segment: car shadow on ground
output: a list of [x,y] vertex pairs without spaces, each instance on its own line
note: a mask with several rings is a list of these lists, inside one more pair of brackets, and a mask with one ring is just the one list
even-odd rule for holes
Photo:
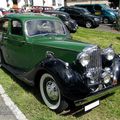
[[[3,71],[12,78],[13,81],[15,82],[22,88],[27,92],[32,94],[32,96],[33,94],[35,98],[43,104],[44,104],[43,100],[42,99],[38,89],[35,87],[33,87],[28,85],[24,82],[20,80],[13,75],[8,71],[6,69],[2,68]],[[86,112],[84,110],[84,106],[73,107],[73,106],[69,108],[61,113],[58,114],[62,116],[67,116],[71,115],[77,118],[78,117],[80,117],[90,112],[92,110],[90,110]],[[114,93],[110,94],[109,94],[105,96],[100,98],[99,100],[102,100],[114,94]],[[91,102],[97,101],[95,100]],[[86,105],[89,104],[88,102]]]
[[[95,100],[83,105],[83,106],[79,106],[74,108],[68,109],[70,110],[65,111],[62,113],[61,114],[61,115],[66,116],[72,115],[73,116],[77,118],[78,117],[84,116],[85,115],[92,111],[93,110],[90,110],[86,112],[85,113],[84,107],[85,106],[89,104],[98,100],[97,98],[96,100]],[[115,93],[110,93],[112,94],[109,94],[98,99],[101,101],[104,99],[105,99],[114,94]]]
[[40,94],[38,89],[36,89],[38,88],[34,86],[30,86],[23,81],[18,79],[19,78],[17,78],[7,70],[4,68],[1,69],[7,74],[7,75],[11,77],[14,82],[15,82],[22,88],[27,92],[32,94],[32,96],[33,94],[35,98],[43,104],[45,103],[43,102]]
[[120,40],[120,37],[117,37],[118,40]]

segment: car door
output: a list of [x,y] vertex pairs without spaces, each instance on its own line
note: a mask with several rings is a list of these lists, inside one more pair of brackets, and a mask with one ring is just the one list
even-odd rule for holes
[[94,5],[95,15],[100,16],[102,14],[102,10],[101,6],[97,5]]
[[32,52],[32,47],[30,43],[26,41],[26,39],[24,31],[23,23],[20,21],[16,19],[12,20],[10,20],[10,30],[8,34],[5,35],[6,39],[4,39],[3,44],[4,48],[7,52],[6,54],[8,55],[9,61],[7,61],[7,65],[8,64],[16,68],[22,69],[22,70],[26,71],[32,69],[31,64],[32,66],[32,60],[33,56]]
[[67,11],[72,19],[76,20],[76,21],[78,24],[82,24],[83,20],[83,17],[80,12],[74,9],[68,9],[68,11]]
[[9,32],[9,20],[7,19],[1,19],[0,22],[0,47],[3,57],[4,61],[7,63],[11,62],[10,61],[9,55],[7,54],[9,54],[9,50],[5,48],[7,47],[7,42],[8,38],[7,35]]

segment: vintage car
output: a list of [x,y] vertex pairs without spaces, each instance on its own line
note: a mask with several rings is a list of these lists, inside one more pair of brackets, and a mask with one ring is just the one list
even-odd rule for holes
[[0,19],[0,35],[1,33],[0,42],[0,65],[9,71],[19,79],[23,81],[32,86],[36,86],[40,92],[43,100],[46,105],[52,110],[57,112],[61,112],[66,109],[72,104],[76,106],[80,105],[87,111],[99,105],[100,98],[112,92],[119,87],[120,79],[120,59],[118,55],[114,53],[114,51],[110,45],[107,49],[102,49],[98,46],[73,40],[70,35],[68,31],[60,19],[56,17],[42,14],[11,14],[7,15]]

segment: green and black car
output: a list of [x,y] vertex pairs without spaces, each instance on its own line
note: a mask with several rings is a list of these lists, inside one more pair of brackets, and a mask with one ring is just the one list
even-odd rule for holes
[[[25,82],[30,85],[38,87],[44,102],[50,109],[55,111],[60,112],[64,110],[69,107],[70,103],[73,103],[73,105],[82,105],[86,112],[87,111],[95,107],[99,104],[100,97],[104,96],[114,91],[119,86],[120,80],[120,60],[119,56],[115,54],[113,48],[109,47],[104,50],[98,47],[98,46],[72,40],[66,28],[59,18],[42,14],[41,15],[35,14],[11,14],[7,15],[0,19],[0,65],[5,68],[9,71],[19,79]],[[97,100],[91,103],[89,103],[94,100]]]

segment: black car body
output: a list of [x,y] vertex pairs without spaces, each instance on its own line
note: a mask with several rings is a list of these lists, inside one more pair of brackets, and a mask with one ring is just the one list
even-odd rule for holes
[[86,8],[90,13],[97,16],[101,16],[103,23],[108,24],[108,23],[112,23],[116,22],[116,21],[118,17],[118,13],[114,10],[110,8],[110,7],[105,4],[77,4],[74,6],[79,7]]
[[43,12],[47,14],[53,15],[60,18],[66,26],[71,33],[74,32],[72,33],[76,32],[76,31],[78,27],[78,25],[75,20],[71,19],[71,18],[68,13],[57,11],[45,11],[47,12]]
[[75,21],[79,24],[78,25],[84,26],[88,28],[94,28],[99,26],[100,22],[100,18],[96,16],[90,14],[90,12],[86,9],[78,7],[70,6],[72,7],[62,7],[58,10],[63,11],[69,13],[70,17],[75,20],[77,20]]

